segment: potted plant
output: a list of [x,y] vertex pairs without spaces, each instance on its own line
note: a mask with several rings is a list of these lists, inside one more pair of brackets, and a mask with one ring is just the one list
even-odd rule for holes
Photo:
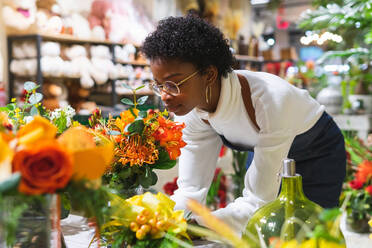
[[372,55],[372,31],[370,28],[372,24],[370,5],[369,1],[357,0],[334,0],[330,1],[314,0],[313,3],[315,10],[311,11],[306,11],[303,15],[299,27],[306,30],[311,30],[318,32],[328,31],[342,36],[343,40],[341,43],[328,43],[328,51],[317,61],[320,65],[326,63],[329,59],[337,57],[341,59],[341,63],[350,67],[344,74],[344,80],[342,84],[342,90],[344,98],[344,108],[351,108],[351,101],[355,102],[359,102],[360,107],[364,107],[367,113],[372,113],[372,98],[370,95],[371,91],[372,75],[371,61]]
[[372,151],[359,139],[345,135],[345,141],[347,153],[347,172],[346,183],[344,187],[343,197],[348,198],[347,205],[347,223],[349,228],[356,232],[365,233],[369,232],[370,228],[368,222],[372,216]]

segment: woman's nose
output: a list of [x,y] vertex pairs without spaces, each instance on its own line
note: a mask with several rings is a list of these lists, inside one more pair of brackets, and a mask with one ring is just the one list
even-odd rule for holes
[[164,103],[165,102],[172,98],[173,96],[165,91],[162,91],[161,94],[161,99]]

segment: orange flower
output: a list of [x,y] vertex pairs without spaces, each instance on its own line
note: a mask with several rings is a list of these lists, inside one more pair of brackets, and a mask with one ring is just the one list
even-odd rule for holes
[[35,145],[31,148],[27,148],[19,151],[15,154],[13,161],[13,170],[21,172],[21,181],[19,187],[19,191],[28,194],[34,194],[53,193],[57,190],[65,187],[69,181],[72,175],[73,167],[72,159],[69,153],[68,153],[54,140],[46,140]]
[[185,126],[185,124],[179,124],[172,121],[168,119],[166,119],[162,116],[159,116],[157,120],[159,125],[154,134],[155,139],[160,141],[160,146],[164,147],[167,151],[171,160],[174,160],[178,158],[182,152],[179,150],[187,144],[182,140],[182,130]]
[[355,175],[356,180],[361,182],[364,183],[368,180],[372,178],[372,161],[368,161],[366,160],[359,164],[357,171]]
[[134,108],[133,110],[132,108],[133,113],[129,110],[124,111],[120,113],[120,118],[116,118],[115,123],[116,126],[120,129],[123,134],[124,132],[124,130],[127,125],[135,121],[136,117],[132,114],[134,113],[137,117],[138,116],[139,110]]
[[150,164],[154,164],[158,157],[158,153],[159,153],[154,144],[149,141],[144,143],[139,135],[129,136],[127,139],[122,140],[120,147],[115,149],[115,155],[121,158],[118,160],[124,165],[130,162],[130,166],[137,165],[141,166],[145,163]]

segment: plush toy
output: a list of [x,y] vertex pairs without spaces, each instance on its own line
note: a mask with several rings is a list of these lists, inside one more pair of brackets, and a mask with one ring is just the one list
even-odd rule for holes
[[148,33],[154,29],[154,25],[147,16],[138,9],[135,8],[132,0],[123,1],[119,0],[94,0],[91,6],[91,11],[88,18],[91,29],[97,26],[101,26],[105,30],[106,38],[114,42],[132,42],[137,44],[141,43],[148,34]]
[[108,39],[111,31],[110,23],[110,19],[112,14],[112,1],[108,0],[94,0],[91,6],[91,10],[89,14],[88,19],[90,26],[90,27],[93,31],[96,27],[101,27],[105,32],[105,38]]
[[56,42],[43,42],[41,48],[41,52],[42,56],[41,61],[41,66],[42,72],[44,76],[49,76],[60,77],[64,76],[64,69],[65,61],[61,58],[60,54],[61,54],[60,44]]
[[90,52],[92,65],[93,65],[92,76],[95,82],[99,85],[105,84],[108,80],[110,77],[110,79],[114,79],[118,77],[118,72],[111,59],[111,55],[108,47],[100,45],[101,46],[91,46]]
[[34,25],[36,18],[36,3],[35,5],[36,0],[3,0],[2,14],[5,24],[8,28],[12,28],[16,30],[26,30],[30,28],[33,23]]
[[39,30],[45,33],[56,34],[58,34],[62,32],[64,24],[62,18],[56,15],[53,15],[50,10],[44,9],[38,9],[36,16],[37,22],[37,26]]
[[91,75],[94,69],[93,68],[91,61],[88,59],[86,50],[83,46],[79,45],[73,45],[73,46],[66,48],[65,47],[64,53],[69,60],[71,60],[66,63],[68,64],[66,68],[70,70],[71,71],[65,71],[65,74],[71,76],[79,76],[80,78],[80,83],[83,88],[90,88],[94,86],[94,82]]

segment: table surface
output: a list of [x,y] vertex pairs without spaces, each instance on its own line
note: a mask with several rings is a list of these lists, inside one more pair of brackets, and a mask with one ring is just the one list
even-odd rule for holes
[[[94,229],[88,225],[86,219],[80,216],[70,214],[69,217],[61,221],[62,230],[66,244],[67,248],[87,248],[93,237],[94,233]],[[346,220],[345,216],[342,216],[341,226],[340,226],[345,238],[347,248],[372,248],[372,239],[370,239],[368,234],[358,234],[351,231],[347,229],[346,224]],[[207,241],[194,241],[194,247],[203,248],[224,248],[228,246]],[[93,243],[90,247],[97,248],[97,243]]]

